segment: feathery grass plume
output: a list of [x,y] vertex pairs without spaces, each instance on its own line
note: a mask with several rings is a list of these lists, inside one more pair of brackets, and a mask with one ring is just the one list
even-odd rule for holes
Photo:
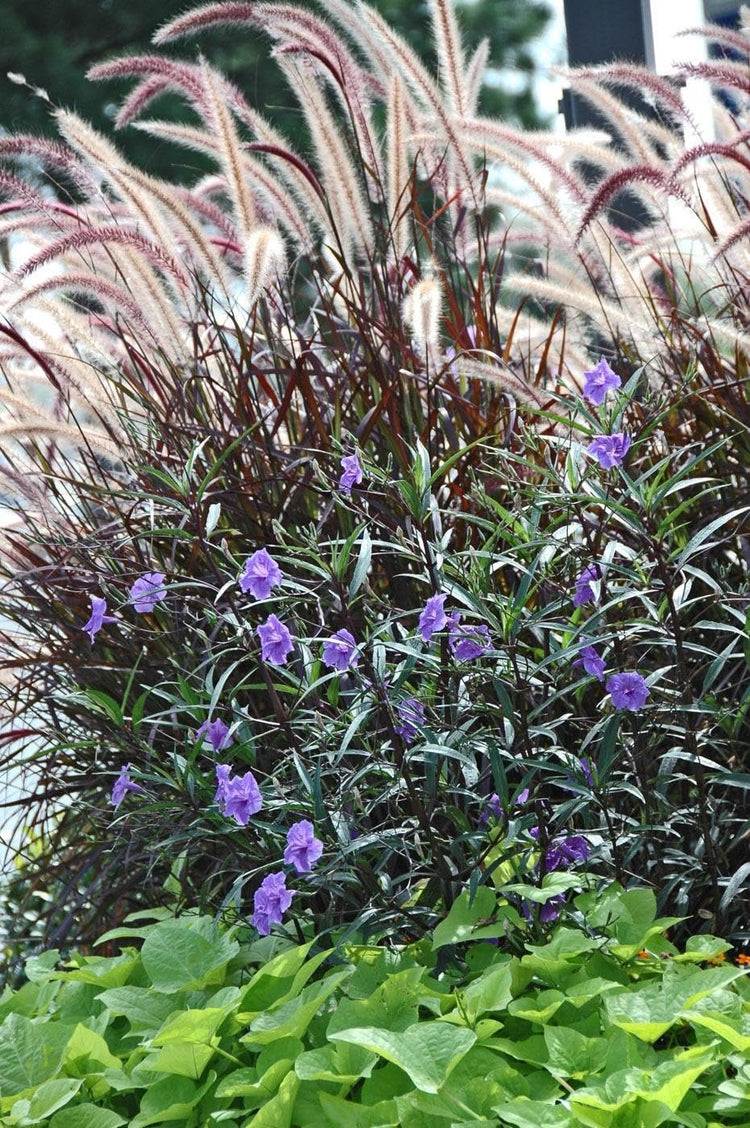
[[439,348],[440,342],[439,337],[443,306],[443,289],[439,280],[433,274],[418,282],[405,297],[403,305],[403,316],[411,331],[412,336],[421,354],[429,361]]
[[616,95],[605,89],[602,85],[590,78],[578,75],[574,72],[566,72],[566,77],[575,91],[595,108],[605,123],[605,129],[611,125],[619,146],[625,148],[631,157],[641,164],[648,164],[655,155],[649,145],[648,139],[650,131],[655,128],[654,123],[630,108],[623,105]]
[[170,89],[170,82],[168,78],[159,74],[155,74],[139,83],[131,92],[120,105],[114,120],[115,128],[119,130],[132,123],[144,113],[154,100]]
[[490,44],[489,39],[485,38],[479,43],[467,65],[465,77],[464,109],[462,115],[468,117],[475,117],[478,113],[479,102],[489,59]]
[[178,282],[182,289],[189,290],[191,285],[188,276],[178,265],[175,259],[165,248],[150,240],[136,230],[129,230],[122,227],[108,226],[104,227],[90,227],[69,233],[46,245],[43,249],[32,255],[16,269],[17,277],[22,278],[69,251],[92,247],[104,247],[110,244],[120,244],[132,246],[154,265]]
[[[630,188],[635,183],[653,185],[667,195],[675,195],[690,208],[693,202],[678,182],[660,169],[647,165],[645,166],[631,166],[613,173],[598,185],[581,217],[576,235],[576,242],[580,241],[584,231],[612,200],[614,196],[625,188]],[[659,213],[652,208],[652,222]]]
[[516,376],[498,356],[494,358],[496,363],[492,364],[464,355],[459,360],[459,369],[469,377],[493,384],[512,396],[518,403],[537,409],[545,409],[545,399],[534,386]]
[[590,80],[599,85],[617,90],[623,88],[632,90],[642,95],[645,90],[656,103],[665,109],[678,121],[687,120],[688,113],[680,94],[679,89],[670,79],[657,75],[650,71],[634,64],[612,61],[600,66],[585,66],[567,69],[560,72],[568,80]]
[[326,197],[333,221],[331,249],[336,253],[340,251],[345,261],[350,262],[355,253],[364,254],[373,247],[373,232],[357,170],[344,144],[338,123],[331,113],[315,77],[302,66],[293,65],[285,58],[279,58],[279,65],[287,80],[299,99],[313,142],[321,179],[326,191]]
[[432,27],[438,62],[438,73],[440,84],[446,95],[448,111],[455,116],[462,117],[466,112],[466,86],[465,63],[460,33],[452,3],[447,0],[429,0]]
[[[243,175],[253,183],[258,207],[267,211],[267,218],[276,218],[303,251],[312,253],[313,243],[309,225],[292,196],[271,170],[258,160],[254,159],[246,152],[241,152],[240,157]],[[164,121],[146,120],[134,123],[136,128],[151,136],[167,139],[188,148],[217,158],[217,144],[215,138],[206,131],[195,127]],[[238,244],[239,235],[229,216],[219,208],[200,200],[201,192],[194,185],[190,197],[194,207],[205,209],[205,217],[224,229],[228,239]],[[223,179],[214,179],[212,191],[226,188]]]
[[202,73],[207,109],[207,124],[217,138],[217,149],[234,207],[236,224],[242,238],[247,240],[256,223],[255,207],[242,167],[239,140],[230,111],[225,103],[223,90],[212,68],[203,60]]
[[[444,104],[439,88],[416,55],[403,40],[399,38],[377,12],[361,0],[357,0],[357,7],[364,25],[366,35],[378,40],[391,63],[396,66],[405,84],[411,88],[426,110],[434,114],[438,121],[448,143],[446,155],[448,162],[448,194],[450,199],[455,192],[468,192],[470,200],[476,205],[477,199],[477,178],[470,159],[464,150],[461,139],[454,126],[449,110]],[[451,170],[455,163],[455,172]]]
[[406,133],[405,109],[402,83],[398,75],[393,75],[388,98],[386,124],[387,180],[387,201],[389,225],[393,243],[393,253],[398,264],[406,251],[409,235],[407,214],[408,210],[411,178]]
[[249,306],[253,306],[264,288],[273,284],[278,275],[283,273],[286,263],[286,258],[283,242],[275,230],[268,228],[258,228],[247,237],[244,262]]
[[141,173],[126,162],[112,145],[98,134],[76,115],[68,111],[56,111],[58,126],[68,142],[89,160],[104,179],[111,184],[121,200],[148,229],[156,242],[165,248],[173,246],[175,235],[164,218],[165,212],[188,237],[189,254],[196,267],[205,271],[208,277],[217,282],[224,282],[224,271],[199,226],[177,202],[174,194],[167,185]]

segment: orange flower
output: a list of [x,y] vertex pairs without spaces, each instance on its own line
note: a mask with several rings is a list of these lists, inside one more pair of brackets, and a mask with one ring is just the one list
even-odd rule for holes
[[639,959],[650,959],[650,954],[647,950],[643,949],[637,953]]
[[746,965],[750,965],[750,955],[743,953],[739,953],[736,958],[736,963],[740,966]]

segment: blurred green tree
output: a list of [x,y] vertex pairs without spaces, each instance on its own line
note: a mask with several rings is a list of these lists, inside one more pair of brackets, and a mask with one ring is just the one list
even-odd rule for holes
[[[101,130],[109,132],[119,98],[132,86],[131,82],[101,84],[88,82],[84,74],[91,65],[119,53],[150,51],[150,36],[157,27],[190,6],[178,0],[23,0],[3,0],[0,45],[0,128],[7,131],[27,131],[55,135],[48,102],[5,76],[10,72],[23,75],[30,85],[46,90],[53,105],[70,106]],[[494,86],[484,86],[482,111],[532,128],[541,124],[532,94],[533,59],[528,45],[544,28],[551,14],[543,0],[463,0],[459,13],[467,47],[471,50],[484,38],[489,38],[492,69],[514,74],[513,91]],[[293,140],[302,127],[280,74],[269,56],[270,40],[249,28],[245,31],[213,29],[202,37],[200,45],[214,63]],[[189,180],[205,168],[200,159],[127,129],[118,138],[119,145],[131,160],[153,173]],[[416,50],[432,64],[427,0],[371,0],[384,17],[407,38]],[[166,95],[159,100],[159,117],[184,117],[183,103]],[[185,42],[171,49],[173,54],[195,58],[196,42]],[[325,0],[317,6],[325,10]]]

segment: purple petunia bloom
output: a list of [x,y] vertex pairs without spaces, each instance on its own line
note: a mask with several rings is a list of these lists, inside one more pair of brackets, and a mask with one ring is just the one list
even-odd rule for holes
[[91,615],[88,621],[81,629],[89,633],[92,646],[95,638],[95,636],[105,623],[113,623],[117,621],[116,617],[112,616],[106,614],[107,605],[106,598],[90,595],[91,607]]
[[261,657],[264,662],[270,662],[277,665],[285,665],[289,651],[293,649],[292,637],[287,627],[275,614],[271,614],[264,624],[258,625],[257,632],[261,642]]
[[475,624],[461,625],[459,612],[455,612],[449,618],[449,645],[452,653],[456,660],[461,662],[474,660],[490,650],[492,646],[492,642],[488,628],[485,624]]
[[268,598],[272,589],[282,583],[283,575],[275,560],[271,557],[266,548],[262,548],[254,553],[245,563],[243,570],[239,578],[239,584],[243,593],[250,593],[254,598],[259,600]]
[[547,849],[545,859],[545,868],[547,873],[564,868],[568,868],[575,863],[586,861],[590,851],[590,847],[586,838],[580,835],[571,835],[550,844]]
[[598,435],[590,443],[587,449],[589,454],[597,459],[602,468],[609,469],[621,465],[631,445],[631,440],[629,436],[623,433],[616,433],[609,435]]
[[307,820],[303,820],[294,824],[287,833],[287,845],[284,852],[284,863],[293,866],[298,873],[306,873],[311,871],[323,852],[323,843],[315,837],[313,824]]
[[605,663],[603,659],[599,654],[594,646],[589,644],[583,647],[579,652],[579,656],[573,663],[574,666],[582,666],[586,673],[602,681],[604,680]]
[[164,586],[165,575],[159,572],[147,573],[135,580],[130,589],[130,598],[136,613],[150,613],[154,608],[156,604],[166,598],[167,592]]
[[110,802],[116,810],[128,792],[143,792],[144,788],[132,781],[129,775],[130,765],[128,762],[121,769],[120,774],[113,785]]
[[204,721],[197,731],[195,739],[197,741],[203,738],[212,748],[216,752],[221,751],[232,745],[233,741],[229,733],[229,727],[220,719],[218,718],[212,721]]
[[351,633],[345,629],[341,629],[324,642],[323,649],[323,662],[330,668],[343,672],[350,668],[356,667],[359,661],[359,657],[356,647],[356,641]]
[[605,400],[608,391],[618,389],[621,385],[621,379],[611,368],[603,357],[595,368],[584,373],[583,395],[596,406],[600,406]]
[[340,490],[347,495],[351,494],[353,486],[362,482],[363,478],[363,470],[359,462],[358,455],[355,453],[351,455],[343,457],[341,461],[341,465],[343,469],[338,485]]
[[589,602],[599,603],[599,592],[592,586],[602,580],[602,572],[597,564],[587,566],[575,582],[575,590],[573,600],[574,607],[579,607]]
[[611,676],[606,683],[606,689],[609,694],[615,708],[636,711],[642,707],[650,695],[650,691],[644,678],[638,672],[626,672]]
[[408,697],[398,705],[396,710],[399,723],[394,726],[394,731],[401,736],[406,744],[412,743],[419,734],[419,727],[425,723],[425,712],[424,707],[420,701],[413,697]]
[[250,770],[242,776],[231,777],[232,767],[226,764],[216,764],[217,786],[214,798],[225,816],[234,818],[236,822],[243,826],[247,825],[249,818],[262,808],[262,796],[256,780]]
[[280,923],[284,912],[290,907],[294,893],[286,888],[284,873],[273,873],[266,877],[254,895],[254,911],[251,921],[262,937],[268,935],[273,924]]
[[444,608],[446,594],[438,594],[429,598],[419,617],[418,629],[423,642],[428,643],[435,632],[443,630],[448,621]]

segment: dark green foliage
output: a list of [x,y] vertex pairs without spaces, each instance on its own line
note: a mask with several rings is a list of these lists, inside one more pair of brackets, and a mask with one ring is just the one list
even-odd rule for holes
[[[70,106],[102,132],[110,132],[118,101],[127,90],[126,83],[111,83],[104,89],[85,80],[88,68],[116,55],[148,51],[153,31],[186,7],[170,0],[56,0],[33,5],[23,0],[6,0],[3,6],[3,34],[0,43],[0,88],[3,97],[0,124],[4,129],[56,136],[48,103],[7,79],[7,72],[23,75],[31,86],[44,89],[55,106]],[[495,87],[484,87],[482,111],[493,116],[498,115],[530,128],[541,124],[533,99],[530,82],[533,65],[527,44],[542,32],[549,17],[547,6],[537,0],[480,0],[460,7],[467,48],[472,52],[483,38],[488,38],[494,68],[521,72],[528,77],[519,93],[507,93]],[[255,29],[247,28],[243,32],[214,30],[206,44],[214,64],[243,89],[250,103],[272,119],[297,148],[305,131],[287,87],[269,53],[270,41]],[[147,172],[189,184],[212,167],[198,155],[150,140],[134,130],[125,130],[117,140],[127,157]],[[429,23],[426,3],[406,4],[399,0],[374,0],[374,5],[422,56],[431,57]],[[184,108],[174,96],[161,97],[158,103],[158,117],[185,121]],[[165,53],[192,61],[196,55],[192,45],[178,45]],[[308,1],[307,6],[317,10],[326,8]]]

